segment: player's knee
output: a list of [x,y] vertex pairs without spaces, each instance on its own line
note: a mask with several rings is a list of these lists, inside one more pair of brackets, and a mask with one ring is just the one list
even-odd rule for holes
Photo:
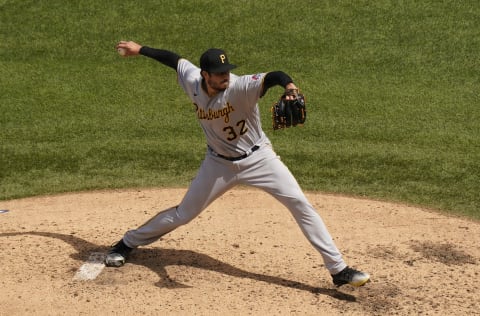
[[200,212],[191,211],[182,209],[179,207],[177,207],[176,215],[177,219],[177,223],[180,225],[184,225],[188,223],[194,219]]
[[312,211],[315,212],[312,206],[308,201],[308,200],[301,198],[295,198],[297,197],[289,199],[286,205],[289,209],[291,211],[295,213],[308,214],[312,212]]
[[300,209],[304,208],[307,205],[309,205],[308,200],[307,202],[306,198],[300,197],[292,197],[288,199],[288,202],[287,202],[290,207]]

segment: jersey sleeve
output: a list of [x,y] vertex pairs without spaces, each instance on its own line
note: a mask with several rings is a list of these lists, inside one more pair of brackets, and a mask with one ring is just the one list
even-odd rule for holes
[[262,96],[264,80],[266,73],[259,73],[257,74],[240,76],[236,81],[235,88],[237,93],[240,93],[241,97],[246,97],[248,101],[245,103],[255,106],[261,96]]
[[198,92],[199,87],[201,80],[200,69],[188,60],[182,58],[179,60],[177,68],[177,80],[179,84],[188,96],[193,100],[193,98]]

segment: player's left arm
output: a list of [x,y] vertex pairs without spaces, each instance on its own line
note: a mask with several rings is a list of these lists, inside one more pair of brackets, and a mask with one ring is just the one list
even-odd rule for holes
[[266,74],[263,82],[263,86],[262,91],[260,96],[263,97],[267,91],[269,89],[274,86],[279,85],[285,88],[287,101],[289,99],[294,99],[298,93],[298,88],[293,81],[289,75],[282,71],[273,71]]

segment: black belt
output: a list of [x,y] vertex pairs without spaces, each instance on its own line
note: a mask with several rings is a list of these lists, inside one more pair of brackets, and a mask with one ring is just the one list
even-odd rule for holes
[[250,149],[250,152],[244,154],[244,155],[236,157],[228,157],[217,153],[212,150],[211,150],[215,156],[216,154],[216,156],[229,161],[236,161],[241,160],[247,158],[250,154],[254,152],[260,148],[257,144]]

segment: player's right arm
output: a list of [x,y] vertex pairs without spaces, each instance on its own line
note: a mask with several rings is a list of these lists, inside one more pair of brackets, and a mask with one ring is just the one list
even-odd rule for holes
[[177,70],[178,62],[181,57],[177,54],[173,52],[166,50],[153,48],[146,46],[142,46],[139,44],[132,41],[120,41],[116,47],[117,49],[121,48],[125,49],[126,53],[125,56],[143,55],[154,59],[160,62],[165,65]]

